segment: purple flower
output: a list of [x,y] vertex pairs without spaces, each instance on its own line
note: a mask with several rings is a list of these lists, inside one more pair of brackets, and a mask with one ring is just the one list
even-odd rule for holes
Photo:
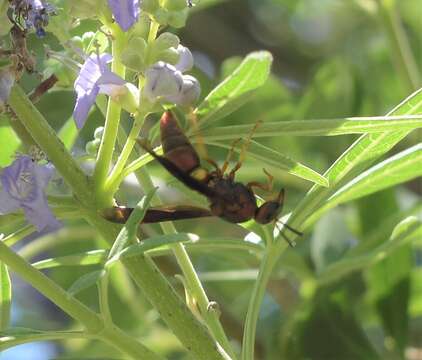
[[50,165],[38,165],[30,156],[24,155],[19,157],[9,166],[5,168],[0,176],[0,178],[3,189],[0,193],[0,213],[5,214],[13,212],[20,208],[22,208],[29,223],[33,224],[39,231],[46,230],[51,231],[59,228],[61,224],[54,216],[49,208],[44,190],[54,173],[54,168]]
[[48,25],[50,15],[55,15],[55,8],[51,5],[45,1],[41,0],[22,0],[20,1],[13,1],[11,5],[14,10],[16,20],[20,23],[20,19],[24,19],[25,23],[23,28],[28,29],[35,28],[36,35],[39,37],[45,37],[45,31],[44,27]]
[[122,30],[126,32],[138,19],[140,12],[139,0],[108,0],[108,4],[112,12],[117,23],[118,23]]
[[82,128],[85,122],[91,107],[95,102],[96,98],[99,93],[109,94],[108,90],[114,86],[122,86],[127,82],[109,70],[106,64],[112,60],[112,56],[109,54],[102,54],[100,55],[94,54],[87,58],[80,71],[79,75],[75,81],[74,88],[77,94],[77,98],[73,114],[77,127]]

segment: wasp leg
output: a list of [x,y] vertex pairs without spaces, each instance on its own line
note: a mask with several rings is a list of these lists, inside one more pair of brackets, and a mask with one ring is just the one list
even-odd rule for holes
[[221,168],[221,174],[224,175],[229,165],[230,160],[234,153],[234,150],[236,146],[241,140],[241,138],[239,138],[232,142],[232,143],[231,147],[223,164]]
[[[263,171],[266,175],[268,178],[268,182],[265,184],[258,182],[251,182],[247,183],[247,187],[252,190],[253,187],[256,187],[268,192],[271,192],[273,188],[274,177],[265,169],[263,169]],[[279,199],[280,195],[280,193],[278,197],[277,199]],[[278,202],[280,201],[278,200],[277,200]]]
[[241,167],[246,156],[246,153],[250,145],[253,135],[262,122],[263,121],[258,121],[252,129],[249,134],[248,137],[244,143],[242,147],[241,151],[239,155],[239,159],[237,163],[231,171],[230,170],[229,177],[232,181],[233,180],[235,176],[235,174]]

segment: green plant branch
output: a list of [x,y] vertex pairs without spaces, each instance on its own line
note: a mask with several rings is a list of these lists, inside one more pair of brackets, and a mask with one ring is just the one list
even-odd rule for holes
[[122,352],[127,354],[136,359],[161,359],[159,357],[134,339],[129,337],[115,327],[106,327],[101,317],[75,298],[71,296],[63,289],[41,272],[33,267],[0,240],[0,261],[4,262],[10,269],[36,289],[42,294],[53,302],[64,311],[76,320],[82,323],[88,332],[109,343]]
[[268,246],[264,257],[261,262],[257,278],[254,284],[248,308],[245,322],[242,346],[242,360],[254,360],[254,349],[256,332],[256,328],[259,316],[260,308],[264,297],[267,284],[276,263],[279,257],[279,253],[275,250],[274,246]]
[[390,49],[391,56],[400,76],[406,91],[411,92],[416,90],[421,84],[421,76],[418,70],[417,63],[414,56],[401,20],[400,15],[396,7],[395,2],[388,2],[384,0],[378,0],[379,16],[381,20],[391,45]]
[[145,112],[139,112],[135,119],[134,123],[121,152],[115,165],[105,184],[105,192],[110,193],[114,193],[120,184],[120,183],[116,181],[118,178],[121,179],[120,175],[132,151],[143,124],[147,111]]
[[[182,271],[184,278],[196,301],[204,319],[214,337],[231,357],[235,360],[236,356],[229,341],[219,320],[219,314],[215,311],[210,310],[210,302],[208,298],[186,250],[183,244],[177,243],[170,246],[177,261]],[[144,168],[140,168],[136,173],[145,193],[151,191],[154,187],[150,177]],[[172,222],[164,222],[160,224],[164,234],[173,234],[177,232]],[[158,195],[156,193],[151,205],[160,205],[161,201]]]
[[[109,97],[103,136],[102,136],[97,158],[93,177],[97,195],[97,199],[100,203],[105,202],[105,206],[109,201],[110,195],[104,196],[108,193],[104,191],[104,186],[110,167],[114,150],[120,119],[121,107]],[[119,61],[123,46],[126,40],[125,35],[118,26],[112,26],[112,34],[113,38],[112,45],[112,51],[113,59],[111,67],[112,71],[124,79],[125,77],[125,66]]]
[[1,333],[0,338],[0,350],[5,350],[8,348],[27,343],[42,341],[62,340],[73,339],[95,339],[97,338],[93,335],[83,331],[53,331],[49,332],[45,331],[39,332],[35,330],[30,334],[21,334],[13,332],[13,328]]

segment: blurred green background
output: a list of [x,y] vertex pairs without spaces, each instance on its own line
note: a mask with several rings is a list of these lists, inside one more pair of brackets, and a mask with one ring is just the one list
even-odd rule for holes
[[[193,11],[185,28],[178,32],[183,44],[193,51],[196,64],[195,74],[200,80],[204,97],[249,51],[267,49],[274,55],[273,75],[248,103],[218,124],[239,124],[274,121],[384,115],[403,99],[421,86],[422,52],[422,8],[420,0],[254,0],[208,1],[202,0]],[[280,260],[271,280],[262,306],[256,341],[256,359],[422,359],[422,240],[400,248],[383,261],[324,284],[315,282],[316,276],[362,241],[377,245],[387,240],[394,226],[409,214],[421,215],[422,184],[419,180],[380,192],[329,211],[294,249],[289,249]],[[247,253],[225,251],[221,253],[191,253],[210,299],[218,302],[222,311],[222,322],[230,337],[240,346],[245,316],[251,289],[259,263],[257,257]],[[178,341],[168,332],[156,313],[120,269],[113,273],[112,311],[119,325],[171,359],[186,359]],[[357,136],[291,137],[258,139],[264,144],[322,173],[353,143]],[[42,298],[26,285],[15,279],[13,325],[43,329],[73,328],[73,323],[53,305]],[[0,355],[0,359],[83,359],[87,358],[118,359],[119,355],[101,343],[74,340],[56,344],[29,344],[9,350]],[[46,248],[27,245],[18,250],[28,258],[34,260],[90,250],[106,246],[85,223],[75,222],[54,238],[55,246]],[[63,88],[43,96],[37,107],[58,130],[71,115],[75,98],[72,88]],[[166,203],[205,203],[201,197],[186,190],[158,166],[149,165]],[[177,229],[204,235],[235,236],[246,236],[246,230],[217,219],[177,222]],[[285,187],[287,191],[286,214],[298,203],[312,184],[272,167],[269,171],[276,177],[275,188]],[[68,288],[78,277],[95,268],[60,267],[49,271],[49,275],[63,286]],[[74,149],[75,156],[83,154],[85,143],[92,139],[94,129],[102,123],[99,110],[93,112]],[[240,181],[265,180],[260,164],[248,157],[238,174]],[[135,205],[142,192],[131,178],[119,194],[120,203]],[[157,258],[160,267],[170,276],[179,271],[172,256]],[[421,132],[414,132],[392,150],[397,152],[421,140]],[[95,290],[86,290],[79,296],[92,307],[97,307]],[[210,156],[221,163],[225,157],[226,151],[209,147]],[[89,21],[74,30],[74,35],[96,29],[96,24]],[[38,39],[31,38],[29,42],[40,53],[42,47]],[[147,235],[160,231],[157,226],[143,227]],[[52,48],[60,48],[52,35],[46,38]],[[25,86],[30,89],[37,81],[34,77],[26,79]],[[412,52],[414,57],[402,58],[400,53]],[[175,284],[183,295],[182,285],[174,278]],[[0,136],[7,136],[5,128],[0,127]],[[9,155],[4,151],[2,161]],[[402,71],[405,62],[408,72]]]

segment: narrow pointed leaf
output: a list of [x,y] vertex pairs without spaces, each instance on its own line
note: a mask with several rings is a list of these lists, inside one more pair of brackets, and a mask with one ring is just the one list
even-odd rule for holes
[[108,255],[109,259],[113,258],[125,248],[127,244],[135,242],[137,229],[139,224],[142,220],[148,208],[149,204],[157,189],[155,187],[153,190],[143,197],[134,210],[118,235]]
[[372,167],[355,178],[337,191],[329,200],[327,204],[330,208],[334,205],[359,198],[384,189],[410,180],[422,176],[422,143],[414,146],[391,157]]
[[[271,122],[265,122],[255,129],[253,136],[254,138],[263,137],[288,136],[334,136],[350,134],[375,133],[402,130],[412,130],[422,127],[422,116],[418,115],[410,116],[402,115],[404,116],[365,117],[330,119],[298,120]],[[201,131],[201,136],[205,139],[210,141],[223,140],[230,140],[242,137],[247,137],[255,126],[255,124],[250,125],[238,125],[215,127]]]
[[237,109],[247,101],[253,91],[264,84],[268,78],[272,61],[272,56],[269,52],[263,51],[253,52],[246,57],[239,66],[235,69],[233,73],[222,82],[212,91],[208,95],[198,107],[195,111],[200,120],[199,122],[200,128],[207,127],[213,122],[223,118]]
[[106,274],[105,270],[97,270],[84,275],[74,282],[68,290],[68,293],[73,296],[82,291],[92,286],[97,284],[100,279]]
[[0,350],[2,351],[7,349],[18,345],[32,342],[57,340],[79,338],[84,339],[92,337],[85,332],[79,331],[42,331],[28,328],[14,327],[0,332]]
[[177,234],[172,234],[156,236],[149,238],[143,242],[134,244],[127,247],[123,249],[118,253],[109,258],[105,266],[108,267],[115,262],[122,258],[126,258],[143,254],[147,251],[161,246],[182,242],[196,241],[198,240],[198,236],[194,234],[184,233],[175,233]]
[[[274,150],[252,140],[248,150],[248,155],[260,161],[263,165],[267,164],[276,168],[284,170],[293,175],[325,187],[329,185],[326,178],[310,168],[296,161],[289,158],[275,150]],[[230,146],[219,142],[206,142],[210,144],[226,148],[230,148]]]
[[3,262],[0,262],[0,330],[3,330],[9,327],[11,315],[12,288],[10,277],[7,267]]
[[55,258],[51,258],[38,261],[32,264],[32,266],[39,270],[47,269],[52,268],[64,266],[83,266],[90,265],[103,264],[107,258],[108,254],[108,250],[95,250],[86,252],[72,255],[63,256]]
[[[347,178],[351,179],[365,169],[378,158],[385,154],[401,140],[409,134],[410,130],[402,130],[383,133],[365,134],[360,137],[343,153],[327,171],[324,175],[329,180],[330,186],[328,189],[315,185],[309,190],[305,197],[295,209],[288,221],[291,226],[304,229],[315,221],[316,217],[309,217],[335,192]],[[412,94],[387,114],[388,116],[395,115],[413,115],[422,113],[422,89],[421,89]]]

